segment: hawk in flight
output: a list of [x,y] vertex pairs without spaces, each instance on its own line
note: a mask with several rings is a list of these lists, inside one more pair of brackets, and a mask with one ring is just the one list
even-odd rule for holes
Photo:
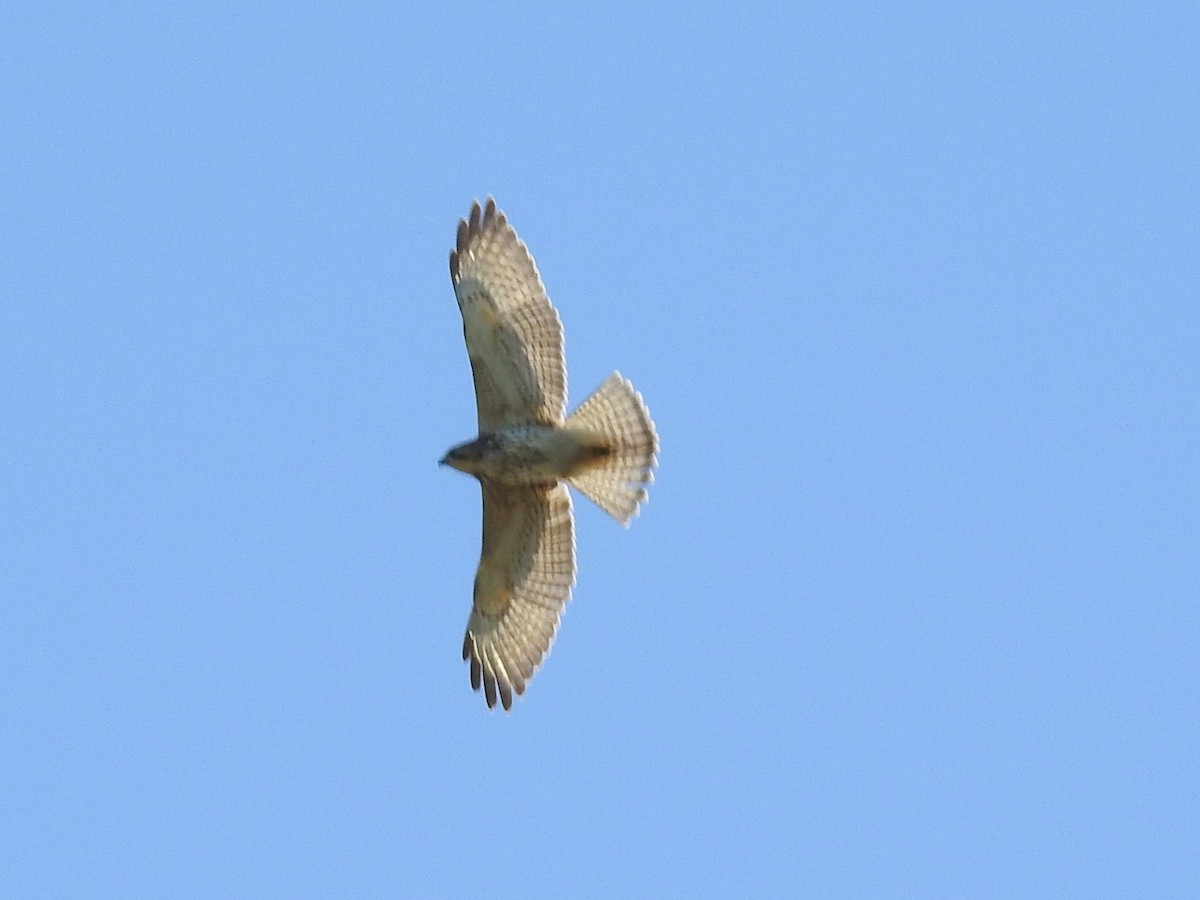
[[482,488],[483,516],[482,552],[474,584],[474,600],[462,650],[474,690],[483,689],[489,708],[500,702],[508,711],[549,651],[575,579],[574,527],[567,482],[627,526],[646,497],[658,448],[656,430],[640,394],[616,371],[568,417],[566,413],[566,376],[562,327],[528,250],[490,198],[483,209],[475,202],[467,219],[459,222],[456,245],[449,258],[451,279],[462,317],[477,401],[478,437],[451,449],[440,462],[478,478]]

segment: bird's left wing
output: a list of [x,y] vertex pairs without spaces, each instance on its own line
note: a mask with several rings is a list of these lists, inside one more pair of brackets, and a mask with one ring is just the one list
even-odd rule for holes
[[450,274],[464,323],[464,334],[473,373],[480,432],[518,424],[560,424],[565,413],[566,379],[561,321],[549,299],[530,253],[490,197],[484,209],[474,202],[468,219],[460,220],[455,250],[450,253]]
[[475,582],[474,603],[463,646],[463,659],[469,661],[473,689],[483,688],[488,706],[495,707],[498,698],[506,710],[511,708],[513,693],[520,695],[551,647],[563,609],[569,599],[575,576],[574,531],[570,496],[564,484],[540,486],[508,486],[484,481],[483,486],[483,548]]

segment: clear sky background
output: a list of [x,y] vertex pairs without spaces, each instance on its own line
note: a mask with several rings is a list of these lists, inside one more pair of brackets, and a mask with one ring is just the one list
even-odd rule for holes
[[[363,897],[1200,896],[1200,56],[1196,4],[522,4],[505,2],[422,9],[402,4],[17,4],[0,30],[0,453],[0,896]],[[647,507],[627,532],[577,496],[580,578],[551,657],[510,714],[488,712],[459,657],[479,548],[479,488],[436,460],[475,431],[474,394],[446,264],[458,217],[490,192],[530,246],[564,322],[573,404],[618,367],[644,394],[662,435],[661,467]]]

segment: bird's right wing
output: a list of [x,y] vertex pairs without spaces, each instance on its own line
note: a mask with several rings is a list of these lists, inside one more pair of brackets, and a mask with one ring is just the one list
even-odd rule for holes
[[463,659],[469,661],[472,688],[483,688],[488,706],[495,707],[498,698],[506,710],[511,708],[513,693],[520,695],[551,647],[563,610],[571,594],[575,573],[574,531],[570,496],[564,483],[542,486],[509,486],[483,481],[483,548],[474,586],[474,602],[463,646]]
[[464,335],[473,372],[480,432],[517,424],[560,424],[565,413],[566,381],[562,329],[558,316],[547,295],[530,253],[490,197],[484,210],[474,202],[468,219],[459,222],[455,249],[450,254],[450,274],[464,323]]

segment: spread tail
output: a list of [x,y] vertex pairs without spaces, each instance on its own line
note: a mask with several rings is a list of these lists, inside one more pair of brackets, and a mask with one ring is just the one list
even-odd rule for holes
[[646,487],[652,482],[658,444],[655,428],[641,396],[618,372],[614,372],[602,385],[579,406],[565,422],[565,427],[582,436],[587,453],[585,460],[568,478],[569,483],[624,525],[628,525],[647,495]]

